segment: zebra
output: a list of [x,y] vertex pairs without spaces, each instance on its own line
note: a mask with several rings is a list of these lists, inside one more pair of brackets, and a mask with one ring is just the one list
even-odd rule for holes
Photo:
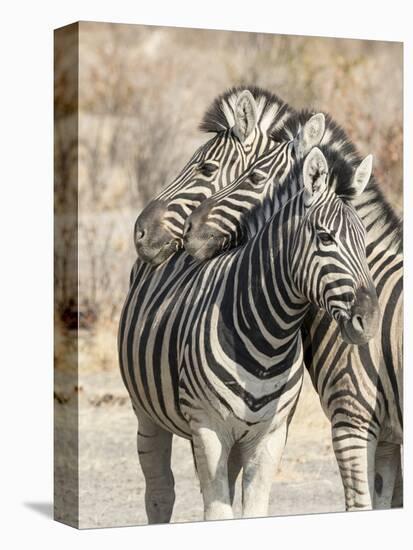
[[[250,236],[256,233],[262,220],[267,219],[276,209],[274,201],[276,185],[272,184],[274,180],[281,183],[285,180],[295,163],[303,157],[309,149],[319,144],[324,136],[326,120],[323,113],[312,114],[308,111],[301,111],[287,123],[282,135],[278,131],[276,144],[265,153],[234,181],[221,186],[220,190],[202,202],[185,220],[183,232],[183,241],[186,251],[198,260],[203,261],[211,258],[222,251],[236,246]],[[252,212],[259,216],[254,224],[255,217]],[[287,130],[290,125],[293,131]]]
[[[247,88],[234,87],[216,98],[205,114],[200,126],[201,131],[216,134],[198,149],[193,156],[173,182],[145,207],[136,220],[134,230],[134,242],[138,256],[141,260],[154,266],[160,264],[182,247],[182,235],[185,219],[204,200],[240,175],[249,165],[275,143],[272,137],[274,132],[279,132],[296,113],[284,100],[266,90],[253,86]],[[298,150],[301,157],[318,143],[311,134],[301,137]]]
[[[379,508],[402,505],[401,449],[403,435],[402,406],[402,252],[400,223],[381,193],[373,177],[362,196],[349,197],[367,229],[367,253],[369,268],[376,287],[383,316],[378,334],[368,345],[360,347],[351,346],[339,339],[337,328],[331,324],[327,315],[312,308],[306,317],[303,327],[305,338],[305,363],[324,410],[331,422],[333,446],[343,484],[347,510]],[[277,209],[278,155],[276,147],[262,157],[234,182],[205,202],[187,219],[184,235],[185,248],[196,258],[204,260],[246,241],[260,229]],[[350,196],[346,184],[360,160],[354,147],[340,127],[326,114],[325,133],[320,146],[328,160],[332,175],[331,181],[336,193]],[[370,173],[372,159],[367,157],[360,167],[365,174]],[[285,189],[285,193],[294,194],[295,188]]]
[[[145,502],[149,523],[170,521],[174,500],[174,480],[170,465],[172,433],[191,440],[203,497],[205,519],[231,518],[235,482],[241,468],[243,473],[243,516],[248,517],[267,514],[271,474],[279,461],[287,437],[287,427],[295,408],[302,384],[303,360],[300,326],[312,301],[338,323],[343,337],[349,342],[365,343],[375,333],[379,315],[376,294],[366,264],[364,236],[365,230],[354,209],[330,189],[327,161],[319,149],[314,148],[288,178],[300,178],[300,191],[286,202],[259,232],[243,246],[203,263],[192,260],[184,251],[180,251],[156,268],[141,264],[131,286],[121,315],[119,331],[119,355],[121,372],[138,419],[138,453],[146,483]],[[349,185],[355,193],[361,193],[367,181],[358,172]],[[325,234],[334,236],[334,243],[324,244]]]

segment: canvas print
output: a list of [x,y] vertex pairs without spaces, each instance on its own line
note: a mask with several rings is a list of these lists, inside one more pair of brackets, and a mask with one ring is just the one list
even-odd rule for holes
[[403,507],[403,253],[402,249],[403,51],[402,43],[83,22],[55,30],[55,520],[84,528],[398,508]]

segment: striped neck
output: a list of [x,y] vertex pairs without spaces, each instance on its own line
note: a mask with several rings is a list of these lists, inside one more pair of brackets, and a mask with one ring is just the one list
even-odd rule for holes
[[[228,305],[222,309],[224,322],[229,329],[232,323],[236,328],[232,333],[232,338],[237,338],[239,333],[248,335],[249,344],[259,351],[260,363],[269,369],[286,363],[296,356],[300,335],[300,328],[309,307],[308,301],[296,290],[290,270],[290,260],[292,241],[296,226],[299,222],[299,198],[288,202],[281,211],[277,212],[259,233],[240,250],[238,260],[233,265],[228,278],[234,280],[227,295]],[[245,343],[240,343],[241,349]]]
[[294,196],[298,193],[301,187],[298,179],[292,179],[289,185],[283,185],[296,161],[294,150],[294,143],[291,141],[277,146],[270,172],[263,191],[258,191],[258,196],[255,206],[247,210],[244,218],[241,218],[241,225],[240,232],[243,238],[251,239],[272,217],[276,212]]

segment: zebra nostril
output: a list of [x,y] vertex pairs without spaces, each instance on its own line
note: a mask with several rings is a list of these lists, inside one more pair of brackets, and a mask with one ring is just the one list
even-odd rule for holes
[[137,241],[141,240],[144,236],[145,235],[145,231],[143,229],[141,230],[137,230],[135,234],[135,237]]

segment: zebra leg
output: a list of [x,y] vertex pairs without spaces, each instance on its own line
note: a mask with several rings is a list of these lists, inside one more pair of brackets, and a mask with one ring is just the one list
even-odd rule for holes
[[287,433],[287,422],[285,424],[269,434],[265,435],[251,451],[247,451],[243,464],[243,517],[262,517],[268,515],[269,498],[274,475],[278,468],[285,445]]
[[379,442],[377,446],[375,466],[375,484],[374,509],[388,509],[391,507],[399,463],[400,453],[400,446],[396,444],[385,442]]
[[138,420],[138,426],[137,443],[139,460],[145,480],[145,506],[149,524],[164,523],[168,523],[171,517],[175,499],[174,483],[174,479],[171,467],[172,433],[163,429],[156,424],[145,415],[139,413]]
[[397,472],[391,505],[392,508],[403,508],[403,476],[401,458],[401,447],[399,444],[398,455],[398,461]]
[[231,505],[233,505],[235,493],[235,486],[240,472],[242,468],[242,459],[240,450],[238,445],[235,444],[232,448],[229,455],[228,464],[228,473],[229,483],[230,499]]
[[339,468],[344,489],[346,510],[348,511],[363,510],[370,510],[373,508],[375,463],[375,455],[377,444],[377,440],[368,438],[369,434],[365,431],[347,427],[333,427],[332,434],[333,448]]
[[221,436],[213,429],[206,425],[197,425],[195,428],[191,422],[193,446],[197,470],[199,477],[204,504],[204,519],[208,520],[229,519],[233,518],[229,485],[228,468],[228,462],[230,447],[223,436]]

